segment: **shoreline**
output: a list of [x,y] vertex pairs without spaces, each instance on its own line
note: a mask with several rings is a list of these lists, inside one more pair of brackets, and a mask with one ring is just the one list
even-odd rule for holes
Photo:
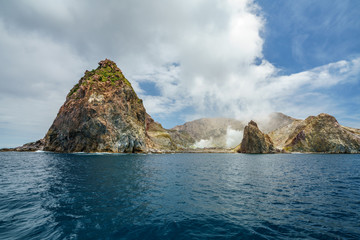
[[151,151],[151,150],[147,152],[133,152],[135,153],[127,152],[105,152],[107,151],[101,152],[56,152],[52,151],[34,150],[16,150],[16,148],[2,148],[1,150],[0,148],[0,153],[5,152],[24,152],[43,153],[47,153],[70,154],[145,154],[143,155],[152,154],[180,154],[184,153],[197,154],[210,153],[243,154],[251,155],[266,154],[295,154],[293,155],[300,154],[360,154],[360,152],[348,153],[325,152],[286,152],[264,153],[239,153],[232,149],[214,149],[210,148],[206,149],[192,149],[176,151]]

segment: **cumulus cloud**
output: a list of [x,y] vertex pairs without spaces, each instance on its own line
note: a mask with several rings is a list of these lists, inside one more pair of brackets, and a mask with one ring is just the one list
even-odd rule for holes
[[[174,39],[166,45],[173,55],[170,62],[154,68],[149,72],[135,79],[139,81],[153,81],[161,92],[161,96],[150,96],[151,101],[145,101],[148,97],[144,95],[146,108],[151,112],[157,114],[161,112],[167,114],[176,112],[188,106],[195,107],[195,112],[187,116],[186,120],[192,120],[200,116],[226,116],[241,119],[249,119],[255,116],[268,114],[273,111],[283,111],[300,117],[325,111],[333,112],[337,101],[317,91],[354,80],[360,71],[359,58],[339,61],[291,75],[282,75],[281,71],[274,66],[263,57],[262,52],[263,40],[260,35],[264,27],[264,20],[255,4],[250,1],[223,1],[221,11],[225,11],[228,18],[224,18],[217,28],[204,24],[197,28],[182,29],[185,36],[192,36],[188,39]],[[167,39],[174,33],[169,31]],[[154,104],[157,98],[160,104]],[[171,61],[178,64],[171,66]],[[305,115],[299,116],[299,111]]]
[[2,20],[0,23],[0,63],[1,67],[0,80],[0,134],[2,137],[1,142],[3,146],[15,146],[27,142],[42,138],[45,134],[55,116],[59,108],[64,101],[67,92],[75,83],[74,78],[79,79],[82,73],[82,69],[86,66],[82,60],[65,44],[59,44],[43,36],[33,33],[19,31],[15,29],[7,28]]
[[[224,0],[154,1],[132,0],[99,2],[95,1],[20,1],[4,1],[0,3],[0,54],[1,103],[0,128],[19,130],[24,125],[31,124],[31,135],[34,140],[43,136],[53,120],[68,91],[78,80],[86,69],[96,68],[96,64],[100,59],[109,58],[116,62],[142,98],[149,113],[163,119],[172,114],[187,120],[200,116],[223,116],[241,118],[248,118],[255,114],[289,110],[295,112],[308,103],[308,99],[323,99],[322,105],[312,104],[310,111],[317,111],[326,104],[331,105],[332,100],[316,90],[350,81],[359,71],[359,59],[340,61],[289,76],[282,76],[281,71],[265,59],[262,53],[264,41],[262,35],[265,25],[265,21],[257,4],[251,0]],[[160,92],[156,95],[149,95],[140,85],[144,82],[152,82]],[[8,140],[1,139],[2,144]],[[30,132],[24,132],[24,137]]]

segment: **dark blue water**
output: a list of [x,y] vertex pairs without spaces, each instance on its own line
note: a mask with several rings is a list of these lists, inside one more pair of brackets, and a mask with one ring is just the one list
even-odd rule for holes
[[360,155],[286,155],[201,154],[131,155],[105,155],[34,153],[0,153],[0,239],[291,239],[360,239]]

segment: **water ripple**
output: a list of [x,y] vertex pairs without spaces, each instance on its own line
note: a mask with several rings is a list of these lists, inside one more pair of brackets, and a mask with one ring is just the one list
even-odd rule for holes
[[290,239],[360,239],[360,155],[326,155],[316,154],[286,155],[204,154],[137,155],[121,154],[56,154],[44,153],[0,153],[0,239]]

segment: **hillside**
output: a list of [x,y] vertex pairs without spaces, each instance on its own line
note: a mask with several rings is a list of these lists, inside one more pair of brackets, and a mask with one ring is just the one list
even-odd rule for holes
[[[195,147],[197,143],[199,148],[204,147],[209,147],[222,148],[233,147],[237,145],[241,141],[242,137],[242,132],[245,126],[243,122],[234,119],[226,118],[204,118],[188,122],[182,125],[175,126],[172,130],[182,133],[188,134],[195,142]],[[231,146],[229,146],[229,139],[231,133],[236,136],[237,133],[238,138],[233,140],[238,141]]]
[[302,121],[300,120],[294,121],[293,123],[272,132],[270,135],[276,147],[289,152],[314,152],[337,153],[360,153],[360,130],[341,126],[333,116],[323,113],[316,116],[311,116]]

